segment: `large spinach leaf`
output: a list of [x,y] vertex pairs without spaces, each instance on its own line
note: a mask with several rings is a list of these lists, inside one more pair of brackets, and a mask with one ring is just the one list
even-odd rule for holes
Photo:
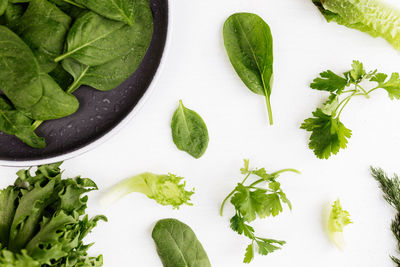
[[0,26],[0,84],[0,88],[17,108],[29,108],[38,102],[42,95],[42,87],[39,78],[39,68],[36,60],[31,50],[17,35],[7,28],[3,26]]
[[152,236],[156,244],[158,253],[164,266],[165,267],[212,267],[205,251],[192,229],[187,225],[175,219],[164,219],[157,222],[152,232]]
[[109,61],[124,55],[131,49],[132,43],[135,39],[135,27],[132,27],[123,23],[107,19],[93,12],[89,12],[78,18],[69,31],[67,39],[67,52],[56,58],[56,61],[60,61],[68,57],[71,57],[88,66],[94,66],[103,64]]
[[0,0],[0,16],[2,16],[5,12],[6,8],[7,10],[8,0]]
[[257,15],[249,13],[236,13],[228,18],[224,25],[223,33],[225,46],[232,65],[241,79],[250,90],[257,94],[265,96],[269,117],[270,124],[273,124],[272,111],[270,101],[271,90],[273,79],[273,42],[271,32],[267,23]]
[[207,127],[203,120],[197,113],[192,110],[186,108],[180,99],[179,106],[173,116],[171,123],[172,134],[173,140],[176,145],[178,149],[185,151],[195,158],[200,158],[205,152],[207,148],[209,140],[208,132]]
[[73,114],[79,107],[79,103],[77,99],[73,95],[68,93],[61,89],[59,85],[47,74],[41,74],[40,79],[43,89],[43,94],[41,98],[38,103],[31,107],[27,109],[20,109],[28,116],[36,120],[41,120],[41,121],[61,118]]
[[62,89],[65,90],[70,86],[73,81],[73,77],[60,65],[62,64],[58,64],[55,69],[51,72],[49,74]]
[[97,13],[107,18],[119,21],[126,23],[131,26],[134,24],[134,18],[135,0],[75,0],[76,3],[80,4]]
[[0,96],[0,131],[1,131],[7,134],[14,135],[22,141],[28,145],[35,148],[43,148],[46,144],[44,139],[36,135],[33,130],[31,126],[32,120],[19,111],[15,110],[7,101],[4,96]]
[[148,0],[136,0],[135,19],[135,24],[131,31],[132,37],[131,48],[127,54],[101,65],[89,67],[75,60],[70,58],[63,60],[62,65],[74,78],[74,82],[68,91],[72,92],[81,85],[87,85],[102,91],[112,90],[134,73],[146,53],[152,39],[153,27],[153,19]]
[[60,55],[64,46],[64,41],[72,19],[53,4],[45,0],[31,0],[27,10],[19,20],[17,24],[14,28],[16,33],[28,44],[34,53],[42,71],[47,73],[53,70],[58,64],[53,60]]

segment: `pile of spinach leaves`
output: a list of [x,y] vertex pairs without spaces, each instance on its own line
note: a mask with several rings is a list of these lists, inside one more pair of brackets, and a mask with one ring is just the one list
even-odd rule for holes
[[149,47],[153,31],[153,19],[149,0],[122,0],[117,2],[106,0],[97,1],[93,0],[22,0],[16,1],[0,0],[0,91],[0,131],[15,136],[28,145],[34,148],[42,148],[46,146],[45,140],[35,134],[35,130],[44,121],[62,118],[72,114],[79,108],[79,102],[72,93],[82,85],[87,85],[102,91],[112,90],[135,72]]

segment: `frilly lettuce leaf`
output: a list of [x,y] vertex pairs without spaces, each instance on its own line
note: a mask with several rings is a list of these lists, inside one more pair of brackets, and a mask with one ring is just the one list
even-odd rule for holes
[[331,210],[328,221],[328,227],[327,227],[329,235],[330,238],[333,242],[339,249],[343,250],[345,245],[343,235],[343,231],[344,227],[352,223],[349,212],[343,209],[340,203],[339,199],[334,202],[334,203]]
[[102,200],[103,205],[108,205],[130,193],[137,192],[145,194],[149,198],[153,199],[158,203],[165,206],[170,205],[177,209],[183,204],[192,205],[189,201],[191,196],[195,191],[186,191],[185,188],[186,182],[180,183],[184,179],[173,174],[163,175],[154,174],[149,172],[146,172],[127,179],[119,183],[112,187]]

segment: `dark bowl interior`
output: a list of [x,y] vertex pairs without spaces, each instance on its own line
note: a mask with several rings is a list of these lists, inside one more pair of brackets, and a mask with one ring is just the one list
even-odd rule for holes
[[45,122],[36,130],[37,134],[45,138],[47,143],[47,147],[43,149],[35,149],[31,148],[20,141],[16,137],[4,134],[0,132],[0,160],[15,161],[38,160],[50,158],[75,151],[97,140],[109,132],[117,125],[133,110],[148,88],[158,69],[165,45],[166,41],[168,26],[168,4],[167,0],[150,0],[152,10],[154,19],[154,31],[151,43],[148,51],[136,72],[118,87],[108,92],[102,92],[83,85],[74,94],[78,99],[80,103],[79,110],[71,116],[56,120]]

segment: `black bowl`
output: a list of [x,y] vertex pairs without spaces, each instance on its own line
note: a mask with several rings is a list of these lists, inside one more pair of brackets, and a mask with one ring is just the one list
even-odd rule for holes
[[108,92],[102,92],[86,86],[82,86],[74,94],[79,100],[80,106],[78,111],[72,115],[61,119],[44,122],[36,131],[38,135],[44,137],[47,143],[47,147],[42,149],[35,149],[28,146],[13,136],[7,135],[0,132],[0,163],[7,165],[33,165],[29,163],[47,163],[68,158],[72,152],[84,152],[82,148],[86,147],[90,144],[104,136],[124,120],[133,110],[148,89],[158,69],[164,50],[166,42],[168,27],[169,16],[168,0],[150,0],[154,21],[154,32],[150,46],[144,58],[136,72],[119,86]]

